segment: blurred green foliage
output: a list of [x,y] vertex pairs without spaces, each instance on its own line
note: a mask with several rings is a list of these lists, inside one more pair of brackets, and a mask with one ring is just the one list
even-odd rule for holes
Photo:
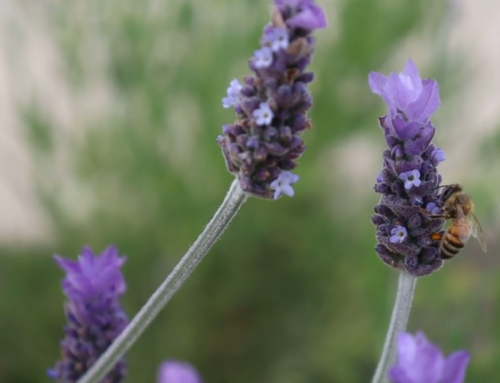
[[[59,140],[60,128],[47,111],[41,110],[36,100],[20,109],[39,169],[38,192],[50,218],[55,236],[49,245],[3,247],[0,259],[0,335],[0,383],[47,382],[43,372],[59,358],[58,340],[62,338],[63,298],[59,285],[62,275],[51,258],[53,252],[73,258],[85,243],[98,252],[113,242],[128,259],[124,269],[129,287],[123,305],[132,317],[180,258],[215,211],[232,179],[226,168],[215,140],[223,124],[233,121],[233,114],[220,106],[229,80],[247,74],[246,62],[257,45],[268,11],[267,1],[174,1],[90,0],[84,3],[58,2],[47,13],[64,65],[61,77],[76,92],[99,75],[113,98],[105,114],[88,116],[77,125],[84,130],[77,140]],[[305,134],[308,148],[297,171],[302,176],[293,199],[283,198],[274,203],[252,199],[245,205],[223,237],[128,355],[130,366],[129,382],[154,382],[157,367],[165,358],[179,358],[195,364],[207,382],[368,383],[379,356],[395,292],[395,273],[381,263],[373,253],[374,239],[370,216],[378,196],[368,190],[355,200],[348,186],[324,176],[328,170],[356,160],[357,152],[335,164],[329,154],[357,133],[372,138],[382,150],[384,140],[377,127],[377,116],[383,112],[382,101],[370,94],[366,81],[369,70],[386,71],[384,65],[410,36],[441,21],[443,10],[430,0],[404,2],[393,0],[323,2],[330,20],[330,28],[317,33],[317,52],[312,67],[317,76],[312,88],[315,104],[311,116],[315,128]],[[492,302],[499,300],[498,273],[485,271],[482,264],[459,259],[455,264],[420,282],[409,329],[422,329],[447,352],[466,347],[474,354],[467,381],[490,382],[499,374],[500,346],[493,340],[500,332]],[[57,145],[63,145],[70,154],[66,164],[70,175],[56,176],[50,171],[57,160]]]

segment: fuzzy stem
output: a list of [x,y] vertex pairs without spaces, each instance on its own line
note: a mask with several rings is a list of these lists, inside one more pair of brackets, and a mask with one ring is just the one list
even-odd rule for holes
[[402,271],[399,276],[398,283],[398,289],[389,327],[384,344],[382,355],[371,383],[384,383],[388,382],[387,375],[389,368],[394,365],[396,360],[397,336],[401,331],[405,331],[408,321],[414,293],[416,285],[417,278],[406,272]]
[[106,351],[77,383],[99,383],[119,360],[135,342],[192,272],[236,215],[239,209],[247,199],[247,195],[241,189],[237,180],[234,180],[224,200],[219,208],[198,238],[169,275],[149,299],[124,330],[114,341]]

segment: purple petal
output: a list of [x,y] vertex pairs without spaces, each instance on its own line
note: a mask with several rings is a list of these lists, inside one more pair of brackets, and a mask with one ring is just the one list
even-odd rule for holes
[[413,140],[405,141],[404,146],[405,150],[408,155],[421,155],[426,150],[433,138],[435,133],[435,128],[430,124],[422,128],[419,135]]
[[406,141],[415,137],[421,130],[421,123],[413,121],[409,123],[400,117],[398,116],[393,119],[392,123],[393,123],[394,130],[398,136],[401,140]]
[[457,351],[449,356],[446,360],[442,379],[441,383],[463,383],[465,376],[465,371],[468,363],[470,359],[469,353],[462,351]]
[[393,72],[389,77],[389,80],[387,84],[387,91],[388,95],[392,98],[392,109],[394,109],[394,113],[398,113],[398,110],[405,111],[407,105],[415,100],[418,96],[414,88],[410,77],[404,74],[398,74]]
[[160,368],[157,383],[201,383],[202,380],[198,373],[192,366],[187,363],[172,360],[163,363]]
[[370,88],[372,92],[380,96],[382,96],[384,86],[387,81],[387,77],[384,75],[380,73],[376,72],[370,72],[369,77],[368,79]]
[[398,365],[411,365],[416,357],[418,351],[417,346],[417,342],[414,336],[410,334],[405,332],[401,332],[398,336],[397,343],[399,352],[398,357]]
[[327,26],[327,22],[325,14],[322,8],[315,4],[311,3],[296,15],[288,21],[288,25],[292,27],[297,27],[310,30],[317,29],[325,28]]
[[408,76],[411,82],[412,86],[412,88],[416,90],[417,93],[420,93],[422,90],[422,83],[418,69],[414,63],[411,59],[408,59],[408,60],[402,73],[407,76]]
[[438,382],[441,377],[444,366],[444,359],[440,350],[426,339],[423,333],[419,332],[414,338],[409,334],[401,333],[398,338],[398,348],[399,352],[397,365],[401,368],[405,370],[406,374],[412,383],[423,383]]
[[389,379],[394,383],[415,383],[408,376],[405,370],[399,366],[394,366],[389,370],[388,375]]
[[426,121],[440,106],[439,87],[436,81],[428,79],[422,81],[423,83],[423,89],[416,101],[409,105],[407,110],[408,116],[410,120]]

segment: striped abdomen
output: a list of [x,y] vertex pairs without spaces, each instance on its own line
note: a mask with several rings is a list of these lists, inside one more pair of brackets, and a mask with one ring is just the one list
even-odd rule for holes
[[440,254],[442,259],[448,259],[454,257],[465,245],[470,236],[471,231],[469,223],[464,219],[455,219],[445,233],[440,245]]

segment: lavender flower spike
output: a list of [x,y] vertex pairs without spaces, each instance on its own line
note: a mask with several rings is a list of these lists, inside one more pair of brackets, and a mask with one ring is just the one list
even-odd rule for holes
[[[66,275],[62,283],[63,290],[68,299],[66,306],[66,315],[68,323],[65,328],[66,338],[61,342],[63,359],[56,364],[55,368],[48,370],[48,377],[70,383],[77,382],[124,328],[128,321],[126,316],[120,305],[119,301],[126,288],[125,282],[120,269],[126,258],[119,257],[117,249],[113,246],[109,246],[100,256],[94,256],[92,252],[88,247],[84,248],[77,261],[68,260],[55,255],[58,265],[65,271]],[[109,383],[118,383],[124,381],[126,367],[122,358],[108,374],[105,381]]]
[[390,369],[388,376],[393,383],[464,383],[465,371],[471,355],[464,351],[458,351],[445,358],[439,348],[428,341],[423,333],[419,332],[414,336],[408,333],[401,332],[398,337],[398,359],[396,365]]
[[294,192],[276,192],[275,183],[282,173],[288,172],[297,166],[296,159],[300,157],[305,149],[305,145],[301,137],[303,132],[312,126],[307,117],[307,111],[312,107],[312,98],[306,85],[313,80],[313,73],[305,71],[311,61],[315,43],[311,34],[316,29],[325,28],[327,23],[324,11],[311,0],[274,0],[275,5],[272,11],[272,22],[265,27],[260,49],[256,50],[248,65],[255,75],[245,77],[241,90],[233,80],[227,92],[229,96],[223,99],[223,107],[233,106],[237,116],[235,123],[223,126],[223,135],[218,137],[218,142],[222,149],[228,170],[237,176],[240,186],[246,193],[263,198],[276,199],[283,194],[292,196]]
[[[383,154],[383,165],[374,188],[376,192],[382,194],[381,200],[375,208],[375,213],[372,217],[372,222],[377,226],[376,235],[378,244],[375,249],[380,258],[390,266],[403,270],[417,277],[429,274],[441,267],[443,262],[439,254],[439,242],[432,239],[431,235],[442,230],[444,221],[440,219],[431,219],[421,212],[428,206],[439,209],[440,205],[437,188],[442,180],[435,167],[444,160],[444,152],[430,143],[436,131],[429,118],[440,106],[438,82],[430,79],[421,79],[418,70],[412,61],[409,59],[402,73],[393,73],[388,76],[373,72],[369,76],[369,83],[371,90],[385,101],[388,107],[388,113],[379,119],[388,147]],[[408,234],[400,237],[402,241],[396,240],[395,232]]]
[[193,367],[187,363],[172,360],[168,360],[162,364],[159,370],[157,383],[201,383],[203,382],[197,371]]

